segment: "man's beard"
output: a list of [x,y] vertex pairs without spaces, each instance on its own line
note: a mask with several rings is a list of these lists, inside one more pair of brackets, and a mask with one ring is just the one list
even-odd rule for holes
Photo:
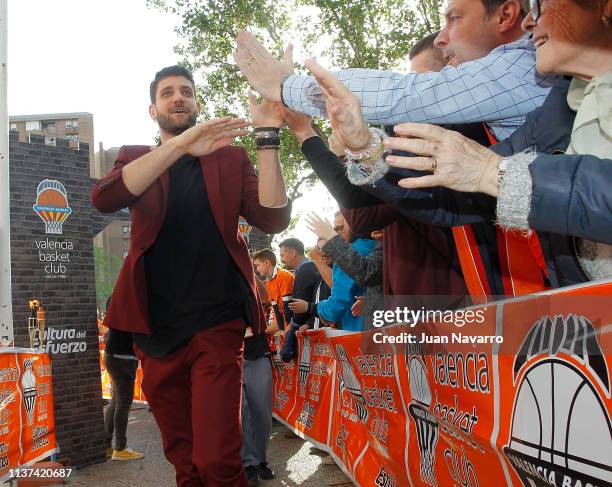
[[197,117],[197,113],[193,112],[184,122],[178,124],[173,121],[171,117],[160,114],[158,114],[157,119],[158,124],[161,130],[165,132],[176,136],[181,134],[196,124]]

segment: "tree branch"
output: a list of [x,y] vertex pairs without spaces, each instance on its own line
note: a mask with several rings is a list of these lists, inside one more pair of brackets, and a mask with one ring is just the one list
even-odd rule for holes
[[299,190],[301,185],[311,177],[314,174],[311,170],[311,172],[299,179],[296,184],[292,186],[289,197],[292,201],[294,201],[303,195],[299,192]]

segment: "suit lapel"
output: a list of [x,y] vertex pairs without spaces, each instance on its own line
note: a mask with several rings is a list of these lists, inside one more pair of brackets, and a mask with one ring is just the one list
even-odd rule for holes
[[204,181],[208,196],[209,202],[216,225],[225,241],[224,232],[224,226],[225,220],[223,212],[223,208],[220,188],[219,167],[220,162],[216,157],[204,156],[200,158],[200,163],[204,177]]

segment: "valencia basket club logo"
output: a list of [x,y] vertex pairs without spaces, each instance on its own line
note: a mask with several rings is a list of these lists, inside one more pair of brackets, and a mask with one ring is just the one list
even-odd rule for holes
[[524,340],[514,360],[513,375],[516,388],[509,443],[502,451],[526,487],[578,487],[612,485],[612,426],[603,398],[610,398],[610,378],[608,368],[593,326],[585,317],[572,314],[566,316],[543,317],[534,323]]
[[45,224],[45,232],[48,234],[62,234],[62,227],[63,223],[68,217],[72,211],[68,204],[67,192],[64,186],[56,180],[45,179],[38,184],[37,191],[36,203],[33,207],[34,210]]

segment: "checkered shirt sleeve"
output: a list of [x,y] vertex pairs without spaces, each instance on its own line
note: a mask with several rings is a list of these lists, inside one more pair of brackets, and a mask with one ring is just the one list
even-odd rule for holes
[[[535,50],[532,42],[526,35],[516,42],[500,46],[483,58],[453,67],[449,66],[438,72],[400,74],[389,71],[362,69],[348,69],[335,72],[336,77],[360,98],[364,118],[368,123],[391,125],[407,122],[423,122],[435,124],[449,124],[479,122],[486,122],[499,140],[505,139],[523,123],[527,114],[542,104],[554,81],[554,77],[542,77],[535,71]],[[290,108],[315,116],[325,117],[325,100],[313,76],[292,75],[283,83],[283,100]]]

